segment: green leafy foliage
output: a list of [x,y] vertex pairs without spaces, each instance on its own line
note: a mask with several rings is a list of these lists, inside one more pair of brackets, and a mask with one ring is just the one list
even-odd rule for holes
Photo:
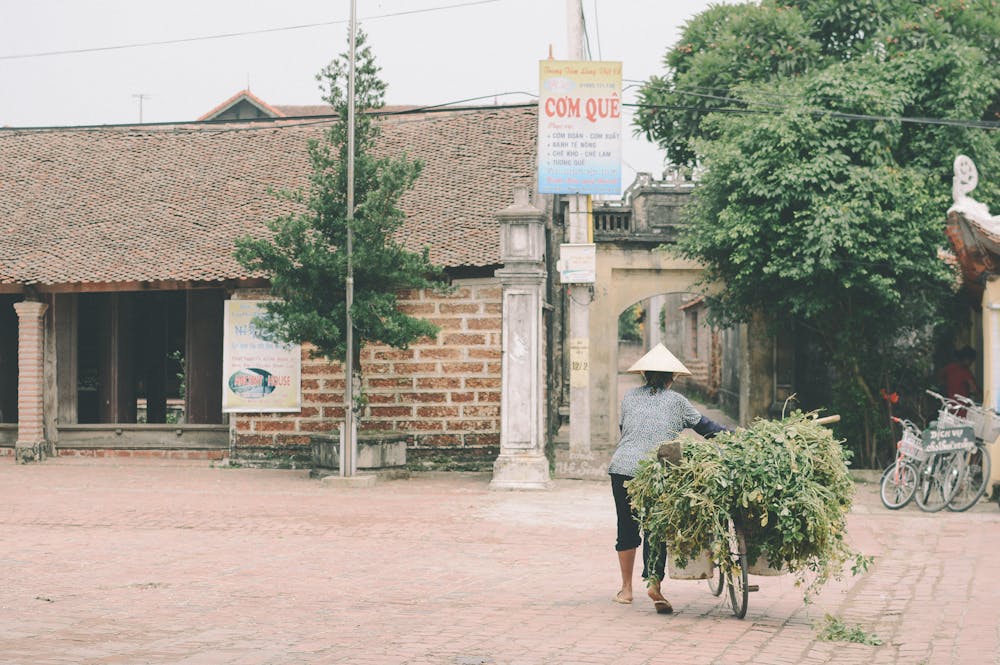
[[725,567],[730,560],[730,521],[745,535],[748,561],[752,564],[761,558],[796,575],[798,584],[806,584],[806,599],[831,578],[838,578],[849,561],[858,573],[868,568],[868,559],[852,552],[845,541],[846,516],[851,507],[855,488],[847,469],[849,455],[827,427],[815,423],[814,413],[797,412],[779,421],[757,420],[749,427],[723,433],[710,440],[682,434],[683,454],[679,464],[667,465],[653,456],[641,462],[637,474],[626,486],[640,522],[652,542],[665,543],[680,565],[706,549]]
[[707,300],[715,323],[732,324],[760,315],[773,327],[792,328],[825,358],[826,402],[843,412],[842,429],[862,464],[876,466],[891,444],[879,388],[907,391],[901,380],[931,385],[924,356],[950,299],[955,298],[956,274],[938,255],[948,242],[943,232],[945,212],[951,204],[951,169],[956,153],[971,155],[983,176],[975,196],[983,201],[1000,200],[1000,132],[975,127],[900,120],[926,118],[977,122],[1000,120],[1000,8],[995,0],[916,3],[905,0],[766,0],[757,4],[712,7],[690,21],[678,43],[666,55],[667,73],[646,83],[637,128],[662,145],[673,162],[699,165],[705,169],[675,252],[706,266],[706,281],[724,282],[725,288]]
[[[327,101],[338,118],[321,141],[311,141],[307,147],[312,169],[307,189],[277,192],[277,196],[297,204],[298,210],[268,222],[270,236],[262,238],[246,237],[239,241],[236,255],[241,264],[270,277],[272,294],[279,298],[266,304],[268,316],[260,324],[267,333],[280,340],[314,344],[316,354],[344,361],[346,352],[347,204],[347,84],[349,56],[345,52],[317,75]],[[406,218],[397,203],[420,175],[422,164],[403,155],[397,158],[374,156],[373,149],[380,132],[377,117],[369,112],[384,107],[385,83],[378,77],[379,69],[363,32],[357,34],[355,151],[353,240],[351,253],[354,281],[354,297],[351,311],[358,349],[362,340],[403,348],[418,338],[435,336],[438,328],[426,321],[403,314],[398,307],[398,293],[408,289],[448,289],[444,273],[430,262],[426,248],[420,254],[406,249],[395,236]]]
[[840,641],[878,646],[884,642],[875,634],[867,631],[859,624],[849,626],[840,619],[826,613],[822,626],[819,626],[818,638],[825,641]]
[[618,339],[622,341],[630,341],[634,342],[641,341],[642,337],[642,330],[641,325],[644,319],[644,311],[640,303],[636,303],[624,311],[619,315],[618,326]]

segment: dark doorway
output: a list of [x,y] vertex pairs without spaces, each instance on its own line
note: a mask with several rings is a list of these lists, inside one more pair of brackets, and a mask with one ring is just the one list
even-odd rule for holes
[[78,371],[77,390],[78,422],[82,424],[117,423],[184,424],[222,424],[221,402],[222,328],[224,292],[220,290],[180,291],[80,294],[78,306]]
[[17,391],[18,381],[18,319],[13,305],[23,299],[20,295],[0,295],[0,423],[16,423],[18,419]]

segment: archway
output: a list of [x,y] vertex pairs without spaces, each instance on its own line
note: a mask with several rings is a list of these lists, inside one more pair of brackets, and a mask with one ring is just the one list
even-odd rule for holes
[[597,283],[590,313],[590,362],[591,426],[592,444],[593,448],[612,447],[617,440],[617,414],[619,402],[619,383],[618,316],[635,303],[648,300],[662,294],[693,294],[700,290],[699,283],[703,275],[701,267],[695,262],[676,258],[662,251],[601,242],[597,247]]

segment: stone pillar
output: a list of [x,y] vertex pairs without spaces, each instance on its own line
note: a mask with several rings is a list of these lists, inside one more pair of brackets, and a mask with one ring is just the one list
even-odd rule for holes
[[44,317],[47,305],[41,302],[23,301],[13,305],[19,320],[18,352],[18,436],[15,445],[15,460],[20,463],[40,461],[51,452],[44,433]]
[[490,489],[547,489],[550,479],[549,462],[544,453],[544,369],[542,313],[546,275],[544,260],[545,236],[544,212],[530,204],[527,188],[515,188],[514,204],[497,213],[501,232],[501,257],[505,266],[496,272],[502,286],[502,380],[500,453],[495,463]]

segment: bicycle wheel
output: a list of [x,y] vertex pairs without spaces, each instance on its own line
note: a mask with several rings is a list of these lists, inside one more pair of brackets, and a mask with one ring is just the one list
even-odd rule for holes
[[884,470],[881,480],[880,489],[880,497],[883,504],[886,508],[894,510],[903,508],[913,499],[917,486],[917,472],[915,466],[903,459],[899,459]]
[[989,453],[985,446],[977,445],[972,449],[955,457],[960,461],[957,468],[958,473],[955,492],[947,505],[948,510],[956,512],[962,512],[972,507],[984,493],[989,482],[991,469],[991,462]]
[[747,562],[745,554],[740,553],[733,556],[733,570],[727,577],[728,588],[733,612],[737,618],[742,619],[745,617],[747,610],[749,589],[747,567]]
[[936,512],[942,510],[950,500],[955,488],[955,484],[950,478],[948,473],[951,469],[953,454],[948,453],[933,455],[920,466],[917,476],[917,485],[914,498],[918,506],[925,512]]
[[715,596],[720,596],[725,586],[725,578],[723,568],[717,565],[716,570],[714,575],[706,580],[710,591]]
[[748,579],[748,567],[746,557],[746,549],[742,534],[736,529],[736,525],[730,520],[728,530],[730,569],[725,571],[726,582],[728,587],[732,610],[735,616],[740,619],[744,618],[747,610],[749,588]]

